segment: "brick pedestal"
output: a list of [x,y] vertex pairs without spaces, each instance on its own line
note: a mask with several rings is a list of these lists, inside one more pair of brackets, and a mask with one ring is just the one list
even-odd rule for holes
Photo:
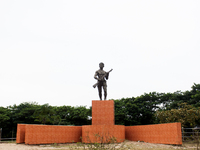
[[112,100],[101,101],[93,100],[92,103],[92,125],[113,125],[115,124],[114,117],[114,101]]
[[82,126],[82,141],[85,143],[106,143],[123,142],[125,138],[125,126],[123,125],[115,125],[114,114],[114,101],[112,100],[101,101],[97,100],[93,100],[92,103],[92,125],[88,125]]

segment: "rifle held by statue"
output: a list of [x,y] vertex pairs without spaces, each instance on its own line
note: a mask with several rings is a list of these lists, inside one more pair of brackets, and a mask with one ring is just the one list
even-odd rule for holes
[[[101,80],[109,73],[114,69],[112,69],[104,75],[102,76],[100,80]],[[92,86],[95,88],[97,88],[95,87],[99,84],[99,80],[97,83]]]

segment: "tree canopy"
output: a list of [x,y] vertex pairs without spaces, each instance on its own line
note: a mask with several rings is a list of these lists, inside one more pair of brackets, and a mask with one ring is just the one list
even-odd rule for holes
[[[173,93],[159,93],[155,92],[145,93],[142,95],[137,97],[125,98],[114,100],[115,104],[115,125],[124,125],[128,126],[135,125],[143,125],[159,123],[181,122],[183,127],[193,127],[198,124],[200,124],[200,84],[195,84],[195,82],[190,91],[180,92],[182,91],[177,91]],[[40,105],[35,102],[25,102],[18,105],[9,106],[5,108],[0,106],[0,128],[3,128],[3,137],[11,137],[12,130],[16,134],[17,125],[18,123],[31,124],[38,124],[61,125],[91,125],[91,113],[92,107],[88,108],[84,106],[78,106],[74,107],[70,106],[51,106],[48,104]]]

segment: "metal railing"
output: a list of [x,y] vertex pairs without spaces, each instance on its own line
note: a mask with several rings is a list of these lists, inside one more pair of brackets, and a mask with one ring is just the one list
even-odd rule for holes
[[194,128],[182,128],[182,141],[193,140],[199,138],[200,138],[200,129]]
[[2,128],[0,128],[0,142],[4,140],[15,140],[17,139],[13,137],[13,130],[12,133],[12,138],[2,138]]
[[16,140],[16,138],[1,138],[1,141],[0,142],[4,140]]

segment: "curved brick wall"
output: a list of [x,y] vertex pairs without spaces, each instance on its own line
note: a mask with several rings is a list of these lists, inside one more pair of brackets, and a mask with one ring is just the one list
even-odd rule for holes
[[133,141],[142,141],[151,143],[155,143],[170,144],[182,145],[182,138],[181,127],[181,123],[168,123],[164,124],[147,125],[133,126],[126,126],[125,129],[125,133],[126,139]]
[[125,126],[121,125],[84,125],[86,126],[82,126],[82,142],[87,143],[107,143],[112,142],[113,137],[116,138],[117,143],[118,142],[123,142],[125,138]]

